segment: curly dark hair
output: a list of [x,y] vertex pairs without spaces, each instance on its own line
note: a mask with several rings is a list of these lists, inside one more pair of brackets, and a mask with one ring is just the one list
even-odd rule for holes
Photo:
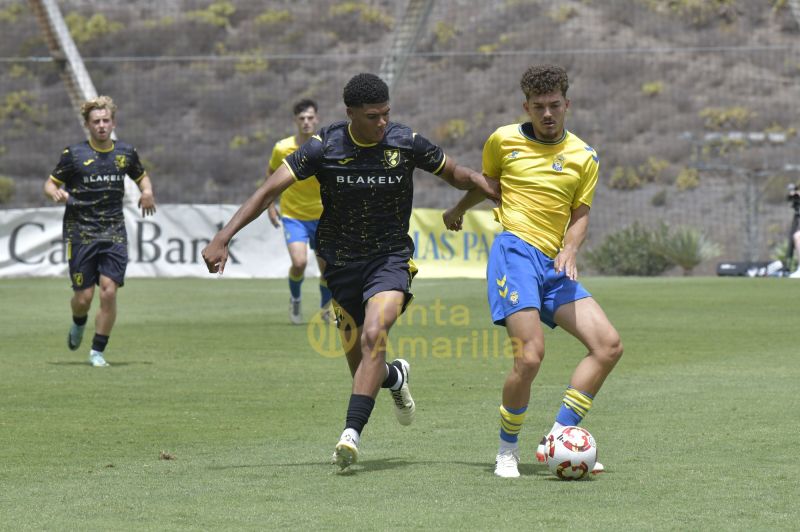
[[295,116],[299,114],[309,108],[313,108],[315,113],[319,110],[317,104],[314,100],[308,99],[301,99],[293,105],[293,113]]
[[520,82],[521,88],[527,99],[535,95],[550,94],[558,89],[565,98],[569,86],[568,77],[566,72],[562,67],[554,65],[536,65],[530,67],[523,75]]
[[361,73],[352,77],[343,90],[343,98],[344,102],[347,107],[359,107],[365,104],[372,104],[381,103],[389,101],[389,89],[385,82],[376,75],[369,73]]

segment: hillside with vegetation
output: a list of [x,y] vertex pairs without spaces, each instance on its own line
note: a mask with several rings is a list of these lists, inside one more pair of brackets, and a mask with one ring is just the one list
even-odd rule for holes
[[[598,238],[638,221],[696,225],[712,235],[730,257],[743,254],[743,213],[756,214],[760,256],[782,240],[785,227],[784,191],[800,163],[796,133],[799,96],[798,24],[785,0],[512,0],[496,1],[438,0],[402,78],[392,88],[393,119],[404,122],[441,145],[460,162],[478,168],[483,141],[498,126],[523,119],[518,79],[529,63],[552,62],[565,66],[571,75],[569,129],[596,148],[602,160],[593,237]],[[112,95],[119,104],[118,135],[137,146],[153,176],[160,203],[240,203],[262,176],[272,143],[292,132],[290,103],[301,96],[319,100],[324,123],[344,118],[340,87],[358,71],[378,71],[405,2],[324,0],[318,1],[196,0],[137,1],[61,0],[59,4],[99,92]],[[2,204],[7,207],[41,205],[40,188],[63,146],[81,138],[82,132],[27,2],[11,0],[0,5],[0,174],[13,182],[13,192]],[[434,178],[421,176],[415,181],[418,206],[443,207],[459,196]]]

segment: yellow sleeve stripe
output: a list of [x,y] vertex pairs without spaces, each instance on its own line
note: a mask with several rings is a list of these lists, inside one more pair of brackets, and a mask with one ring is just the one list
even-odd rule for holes
[[50,174],[49,179],[53,181],[59,185],[64,185],[65,183],[52,175],[51,176]]
[[298,179],[291,167],[286,161],[285,158],[284,161],[281,163],[285,166],[286,166],[290,173],[292,177],[295,181],[298,181]]
[[134,179],[134,181],[138,184],[147,174],[147,172],[145,170],[140,176]]
[[444,154],[443,159],[440,165],[433,173],[434,175],[438,175],[441,171],[445,165],[447,158],[446,154]]

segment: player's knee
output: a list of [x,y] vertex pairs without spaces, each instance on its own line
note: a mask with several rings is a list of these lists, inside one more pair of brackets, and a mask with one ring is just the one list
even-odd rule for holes
[[293,257],[292,262],[291,273],[296,276],[302,275],[307,267],[307,258],[299,258]]
[[532,381],[538,372],[544,356],[544,352],[536,344],[531,342],[522,345],[522,349],[515,353],[515,370],[524,380]]
[[624,349],[619,335],[616,332],[607,339],[601,353],[601,359],[607,364],[613,366],[619,361],[623,353]]
[[388,333],[387,329],[379,324],[366,325],[365,324],[362,331],[361,340],[361,348],[363,353],[372,353],[379,350],[385,350],[388,342]]

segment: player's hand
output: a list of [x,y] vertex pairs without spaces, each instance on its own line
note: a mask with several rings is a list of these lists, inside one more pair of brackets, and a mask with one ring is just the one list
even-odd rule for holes
[[66,204],[70,197],[69,193],[63,189],[59,188],[51,195],[51,199],[56,203],[62,203]]
[[274,204],[271,204],[268,209],[268,216],[270,221],[275,228],[280,228],[280,214],[277,208]]
[[561,249],[554,260],[554,268],[556,273],[560,273],[563,271],[568,279],[575,281],[578,279],[578,275],[576,259],[576,252],[570,248],[566,247]]
[[139,200],[138,204],[141,209],[143,218],[144,217],[155,214],[156,210],[155,201],[152,192],[143,192]]
[[208,269],[209,273],[217,273],[222,274],[228,258],[228,247],[227,243],[223,243],[216,235],[209,244],[202,250],[201,255]]
[[442,216],[445,227],[449,230],[456,231],[460,231],[463,226],[463,213],[459,212],[455,206],[443,212]]

